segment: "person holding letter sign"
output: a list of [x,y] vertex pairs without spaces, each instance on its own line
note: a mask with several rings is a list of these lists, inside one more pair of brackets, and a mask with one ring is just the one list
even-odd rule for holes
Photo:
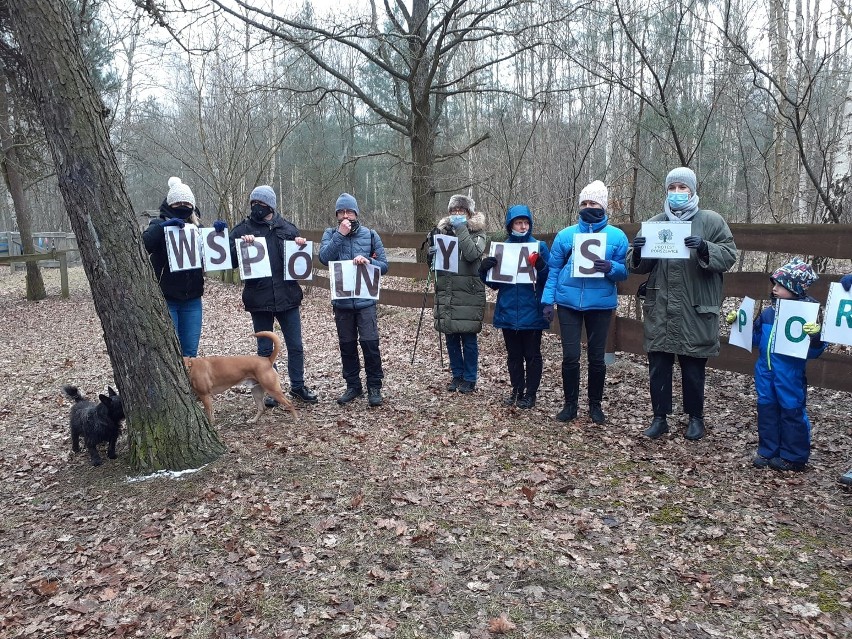
[[[608,189],[602,182],[596,179],[581,190],[579,197],[579,223],[561,230],[555,238],[549,261],[549,272],[542,298],[543,312],[546,321],[551,321],[554,313],[553,304],[557,305],[563,351],[562,374],[564,406],[556,416],[557,421],[568,422],[574,420],[578,413],[580,372],[581,336],[584,324],[587,337],[589,416],[595,424],[606,424],[602,404],[606,372],[605,351],[610,322],[618,301],[617,282],[628,278],[625,262],[628,245],[627,238],[621,230],[607,223]],[[575,234],[600,233],[601,239],[591,238],[588,243],[595,246],[582,245],[578,250],[590,254],[591,271],[603,274],[603,277],[575,277],[574,272],[574,254]],[[600,253],[604,240],[606,252]]]
[[[378,331],[376,299],[349,298],[332,300],[342,362],[342,373],[348,388],[336,401],[341,405],[349,403],[363,394],[363,388],[360,377],[360,362],[357,348],[359,339],[363,355],[368,391],[368,402],[370,406],[380,406],[383,401],[381,393],[383,374]],[[388,271],[388,265],[383,245],[379,236],[375,231],[361,225],[358,220],[359,208],[356,199],[348,193],[342,193],[336,201],[335,215],[339,225],[325,229],[321,242],[319,260],[325,265],[332,261],[352,260],[354,264],[371,264],[379,268],[382,276]]]
[[538,243],[538,250],[529,255],[528,265],[535,269],[535,283],[488,282],[486,278],[489,270],[499,265],[496,257],[487,257],[483,259],[479,268],[480,277],[491,288],[498,291],[493,320],[494,327],[502,330],[507,352],[507,365],[512,391],[503,403],[507,406],[517,405],[521,410],[535,407],[537,392],[541,382],[543,365],[541,350],[542,331],[548,327],[549,322],[543,317],[540,305],[544,284],[547,280],[549,251],[547,244],[532,237],[533,216],[527,205],[516,205],[509,208],[506,215],[507,243]]
[[[845,291],[849,292],[852,288],[852,273],[844,275],[841,279],[840,283]],[[838,481],[845,486],[852,486],[852,469],[847,471],[847,472],[840,476]]]
[[[177,177],[171,177],[168,181],[169,191],[161,204],[159,218],[151,220],[148,227],[142,234],[143,242],[150,257],[154,273],[165,299],[184,357],[196,357],[201,334],[202,318],[202,297],[204,289],[204,279],[202,267],[172,272],[169,265],[166,228],[171,227],[183,229],[186,224],[200,226],[200,217],[192,190]],[[223,220],[216,220],[213,225],[216,232],[221,233],[228,226]]]
[[[230,238],[232,263],[237,264],[237,239],[252,245],[256,238],[264,238],[269,255],[272,276],[244,280],[242,299],[245,309],[251,316],[254,332],[273,331],[275,319],[280,325],[287,351],[287,366],[290,383],[290,395],[306,403],[317,403],[317,395],[304,383],[304,356],[300,312],[303,295],[302,289],[297,281],[285,279],[285,242],[293,241],[300,246],[307,244],[297,227],[277,213],[277,197],[271,186],[262,185],[255,188],[249,196],[250,214],[233,229]],[[257,356],[268,357],[273,351],[272,339],[257,337]],[[275,407],[278,401],[268,396],[264,400],[268,407]]]
[[[820,326],[815,323],[804,323],[801,328],[801,339],[810,338],[806,359],[773,352],[778,331],[788,330],[776,322],[778,300],[796,300],[815,303],[805,292],[818,278],[810,266],[797,257],[774,272],[770,278],[773,285],[771,292],[772,305],[764,310],[754,323],[753,344],[760,348],[754,371],[757,396],[758,450],[751,463],[758,468],[770,467],[780,471],[804,471],[809,458],[811,425],[806,410],[807,391],[806,370],[807,359],[819,357],[828,345],[820,340]],[[730,324],[736,320],[736,313],[732,311],[725,319]]]
[[736,259],[736,247],[728,225],[718,213],[698,207],[697,182],[695,173],[686,166],[671,170],[665,180],[666,196],[663,203],[664,212],[653,217],[649,221],[690,221],[691,233],[683,242],[690,251],[689,259],[646,259],[641,254],[647,238],[636,236],[626,259],[632,273],[649,274],[644,304],[644,348],[648,356],[651,398],[654,418],[644,435],[655,440],[669,431],[667,415],[672,413],[672,378],[675,355],[681,367],[684,411],[690,416],[684,436],[689,440],[699,440],[705,435],[704,414],[705,371],[707,358],[720,354],[719,316],[722,299],[722,274],[732,267]]
[[475,390],[478,373],[478,341],[477,334],[481,331],[486,302],[485,286],[478,271],[487,243],[484,214],[476,212],[474,199],[458,194],[451,196],[448,205],[448,215],[439,221],[437,228],[438,234],[453,235],[458,239],[458,272],[435,271],[435,297],[434,326],[437,331],[445,334],[447,349],[452,375],[452,379],[446,390],[453,392],[470,393]]

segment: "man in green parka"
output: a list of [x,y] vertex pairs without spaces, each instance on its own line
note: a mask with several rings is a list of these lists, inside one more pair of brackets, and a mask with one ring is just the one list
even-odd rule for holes
[[672,413],[672,377],[674,357],[678,358],[682,377],[683,409],[690,417],[684,436],[691,441],[704,437],[704,398],[706,358],[718,355],[720,350],[719,333],[723,275],[735,263],[737,252],[731,232],[725,220],[715,211],[699,208],[695,173],[686,166],[671,170],[665,180],[666,196],[663,212],[648,221],[691,221],[691,234],[683,240],[690,253],[689,259],[643,259],[642,250],[647,238],[637,236],[627,254],[627,263],[632,273],[650,274],[643,306],[644,316],[644,348],[648,355],[651,397],[654,417],[650,426],[643,434],[655,440],[669,431],[666,415]]

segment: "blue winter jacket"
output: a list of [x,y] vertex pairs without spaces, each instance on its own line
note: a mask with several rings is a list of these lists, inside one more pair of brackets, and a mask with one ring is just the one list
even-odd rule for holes
[[[319,259],[322,264],[327,265],[332,261],[344,261],[351,260],[360,255],[368,258],[372,265],[379,267],[382,275],[386,274],[388,270],[388,264],[384,248],[378,233],[360,224],[358,229],[345,236],[339,233],[337,228],[327,228],[322,236],[319,252]],[[331,304],[336,308],[347,309],[360,309],[376,304],[375,300],[362,298],[334,299]]]
[[[625,280],[628,275],[625,260],[629,244],[625,234],[619,229],[608,224],[608,219],[606,215],[601,222],[591,225],[581,220],[575,225],[565,228],[557,234],[550,254],[549,265],[549,274],[542,298],[542,302],[547,305],[555,304],[579,311],[616,309],[618,301],[616,282]],[[604,277],[576,278],[572,276],[574,237],[576,233],[599,233],[606,233],[607,241],[605,257],[612,262],[612,268]]]
[[[775,337],[775,323],[776,309],[774,304],[762,312],[755,322],[753,328],[753,346],[759,347],[759,355],[755,364],[755,384],[758,397],[758,404],[777,403],[784,409],[802,408],[806,402],[806,366],[807,360],[773,352]],[[806,359],[818,358],[827,348],[827,343],[821,341],[818,336],[812,336]],[[801,301],[815,302],[814,298],[804,297]]]
[[[506,215],[506,229],[508,234],[507,243],[529,243],[538,242],[538,259],[543,260],[545,267],[536,273],[537,280],[536,284],[510,284],[485,281],[486,273],[479,274],[487,286],[498,291],[493,320],[494,327],[501,329],[524,330],[543,330],[548,328],[549,324],[541,314],[541,298],[548,275],[548,263],[550,252],[545,242],[536,240],[532,235],[533,225],[533,216],[527,205],[516,205],[509,208]],[[512,235],[511,226],[514,220],[520,217],[526,217],[531,221],[528,233],[522,237]]]

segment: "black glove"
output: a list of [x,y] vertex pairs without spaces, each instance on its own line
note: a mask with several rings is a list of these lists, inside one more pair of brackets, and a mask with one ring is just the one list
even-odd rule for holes
[[606,274],[610,272],[612,268],[612,263],[610,260],[602,259],[594,260],[594,265],[595,271],[600,272]]
[[552,304],[548,305],[543,303],[542,308],[542,315],[548,323],[552,322],[554,314],[554,308]]
[[645,246],[647,239],[643,236],[636,236],[633,241],[633,249],[641,251],[641,248]]
[[496,265],[498,261],[496,257],[490,256],[492,257],[487,257],[482,260],[480,265],[479,270],[480,275],[484,276],[488,271]]
[[185,221],[180,218],[171,218],[160,222],[161,227],[176,226],[181,229],[185,227]]
[[213,227],[216,233],[220,233],[228,228],[227,222],[223,220],[217,220],[213,222]]
[[699,236],[689,236],[684,239],[685,246],[690,249],[693,249],[701,251],[702,249],[702,245],[707,243]]

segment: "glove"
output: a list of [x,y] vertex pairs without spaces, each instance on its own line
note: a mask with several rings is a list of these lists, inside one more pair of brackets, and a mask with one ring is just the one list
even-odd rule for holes
[[185,221],[180,218],[170,218],[172,219],[165,220],[160,223],[161,227],[176,226],[181,229],[185,227]]
[[605,274],[610,272],[612,268],[612,263],[610,260],[602,259],[594,260],[594,265],[595,271],[600,272]]
[[646,245],[646,238],[643,236],[636,236],[633,241],[633,249],[639,250]]
[[213,222],[213,227],[216,233],[220,233],[228,228],[227,222],[223,220],[217,220]]
[[552,322],[554,314],[554,309],[553,305],[543,305],[542,312],[543,317],[548,323]]
[[704,240],[699,236],[689,236],[684,239],[685,246],[690,249],[701,250],[703,244],[705,244]]
[[807,323],[803,325],[803,330],[807,335],[812,336],[819,334],[821,329],[821,325],[817,323]]
[[480,275],[484,275],[497,264],[498,261],[496,257],[490,256],[492,257],[487,257],[482,260],[480,265],[479,270]]
[[846,275],[841,278],[840,283],[844,289],[847,293],[852,287],[852,273]]
[[738,315],[737,311],[731,311],[725,316],[725,320],[727,324],[732,325],[736,320]]

